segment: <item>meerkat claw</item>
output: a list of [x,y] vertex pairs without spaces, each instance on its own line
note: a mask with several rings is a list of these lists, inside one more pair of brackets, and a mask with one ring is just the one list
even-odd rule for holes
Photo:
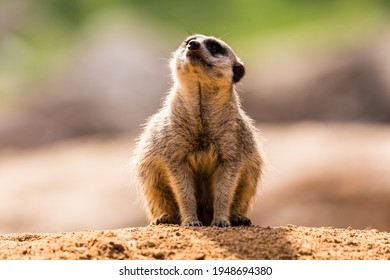
[[186,222],[182,225],[189,227],[200,227],[204,225],[199,221],[189,221],[191,222]]
[[219,227],[223,228],[231,226],[230,224],[231,223],[225,220],[220,220],[218,221],[214,221],[212,222],[212,226]]

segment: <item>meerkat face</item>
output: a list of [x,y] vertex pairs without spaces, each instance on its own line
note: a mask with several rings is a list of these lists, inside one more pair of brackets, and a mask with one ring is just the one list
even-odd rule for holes
[[222,84],[230,86],[234,83],[239,82],[246,72],[243,64],[230,47],[224,42],[214,37],[211,37],[198,34],[188,37],[179,47],[174,53],[171,62],[171,66],[174,78],[176,78],[182,83],[201,80],[212,83]]

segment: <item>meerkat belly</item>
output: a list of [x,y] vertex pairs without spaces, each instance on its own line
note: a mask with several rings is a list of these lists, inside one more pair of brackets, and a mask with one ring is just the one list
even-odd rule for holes
[[213,175],[216,171],[218,168],[218,156],[215,150],[215,147],[211,145],[207,150],[197,151],[190,153],[187,159],[188,160],[188,164],[190,168],[195,176],[204,176],[209,177]]

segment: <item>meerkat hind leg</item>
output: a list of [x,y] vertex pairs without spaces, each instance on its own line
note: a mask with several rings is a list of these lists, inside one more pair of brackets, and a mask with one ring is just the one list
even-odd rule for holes
[[150,223],[156,225],[161,224],[180,224],[179,211],[178,206],[173,194],[168,184],[165,179],[164,181],[162,176],[160,176],[150,183],[144,190],[147,202],[149,207],[150,215],[152,222]]
[[158,217],[153,221],[151,223],[152,225],[165,224],[179,224],[179,218],[168,214],[169,213],[164,213]]
[[247,217],[241,214],[236,213],[232,213],[230,217],[230,221],[232,226],[238,226],[242,225],[244,226],[248,226],[252,225],[252,224],[251,220]]
[[231,209],[230,214],[230,221],[233,226],[238,226],[242,225],[247,226],[253,225],[251,221],[246,215],[249,207],[255,196],[256,192],[257,176],[251,176],[251,172],[242,172],[244,174],[240,180],[238,186],[236,190]]

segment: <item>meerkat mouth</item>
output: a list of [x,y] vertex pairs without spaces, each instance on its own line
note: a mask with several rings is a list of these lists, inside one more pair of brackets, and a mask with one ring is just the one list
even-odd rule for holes
[[208,62],[197,52],[188,52],[187,51],[186,56],[191,64],[196,65],[194,66],[199,65],[206,69],[210,69],[212,68],[212,64]]

